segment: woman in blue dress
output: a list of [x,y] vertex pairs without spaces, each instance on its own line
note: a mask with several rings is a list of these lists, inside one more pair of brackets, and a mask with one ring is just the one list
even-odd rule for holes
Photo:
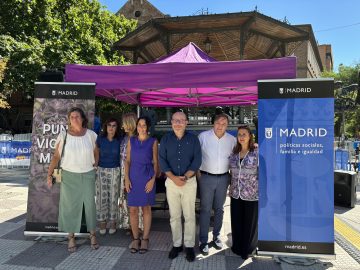
[[[158,167],[158,143],[156,139],[149,136],[150,120],[146,117],[140,117],[137,121],[137,135],[130,138],[127,146],[127,150],[125,168],[125,187],[128,194],[128,204],[130,211],[130,220],[133,237],[134,238],[131,244],[130,249],[132,253],[140,252],[141,253],[146,253],[148,249],[150,228],[152,216],[151,213],[151,206],[154,205],[155,199],[155,183]],[[144,227],[143,236],[140,242],[139,237],[139,216],[138,218],[139,207],[141,207],[143,214],[143,219]]]

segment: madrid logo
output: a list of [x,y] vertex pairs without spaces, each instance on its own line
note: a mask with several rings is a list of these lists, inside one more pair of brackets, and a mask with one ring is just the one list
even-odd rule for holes
[[271,139],[273,135],[272,128],[265,128],[265,136],[267,139]]

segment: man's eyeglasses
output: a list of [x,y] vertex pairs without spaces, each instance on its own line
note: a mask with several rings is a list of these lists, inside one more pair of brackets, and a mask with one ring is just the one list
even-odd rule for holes
[[175,124],[185,124],[187,120],[181,119],[172,119],[171,122]]
[[116,128],[118,126],[115,124],[107,124],[107,128],[108,127]]

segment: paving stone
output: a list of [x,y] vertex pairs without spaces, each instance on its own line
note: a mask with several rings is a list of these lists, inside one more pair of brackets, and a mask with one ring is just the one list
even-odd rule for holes
[[8,211],[2,212],[0,214],[0,223],[5,222],[10,222],[17,218],[18,217],[24,214],[27,211],[22,210],[22,211],[10,209],[6,210]]
[[168,253],[171,249],[173,245],[172,241],[172,237],[171,232],[165,232],[151,231],[149,239],[150,239],[149,248],[149,249],[154,250],[167,251]]
[[15,265],[19,265],[31,267],[42,268],[52,268],[52,269],[60,263],[70,255],[66,248],[66,245],[60,245],[56,243],[37,243],[32,246],[11,259],[7,261],[7,264]]
[[[4,236],[11,232],[20,228],[23,230],[23,226],[20,224],[9,222],[2,222],[4,223],[0,223],[0,238],[5,238],[5,239],[7,238],[2,236]],[[13,240],[15,240],[14,238]]]
[[24,266],[12,265],[2,264],[4,265],[0,265],[0,270],[50,270],[53,268],[46,268],[32,267]]
[[150,249],[147,253],[143,254],[137,253],[133,254],[128,250],[125,251],[113,268],[113,269],[130,270],[166,270],[170,269],[171,264],[172,260],[168,259],[168,252]]
[[212,270],[227,269],[225,268],[226,266],[225,257],[216,255],[210,256],[205,257],[207,258],[202,258],[199,256],[197,256],[195,261],[193,262],[188,262],[185,257],[185,253],[180,253],[178,257],[173,260],[172,261],[171,265],[170,270],[184,270],[182,269],[191,270],[197,270],[201,269]]
[[281,270],[281,266],[272,259],[273,258],[267,257],[256,257],[250,258],[244,261],[240,256],[236,257],[233,256],[229,257],[225,257],[226,265],[226,270],[238,269],[255,270]]
[[[24,213],[13,218],[7,221],[7,222],[16,223],[20,223],[25,224],[26,222],[26,210],[25,213]],[[25,211],[20,211],[23,212]]]
[[0,208],[5,209],[14,209],[12,208],[17,207],[23,204],[27,205],[27,201],[25,200],[13,200],[7,199],[9,200],[0,200]]
[[4,263],[11,259],[12,258],[32,246],[35,243],[28,241],[20,241],[14,240],[0,239],[0,264]]
[[112,235],[107,234],[103,236],[98,233],[97,234],[97,239],[100,245],[102,245],[102,243],[106,243],[107,246],[122,247],[123,247],[127,248],[131,242],[132,241],[132,237],[131,236],[128,232],[127,230],[119,229],[118,229],[116,233]]
[[66,270],[70,269],[83,270],[96,270],[100,269],[103,270],[108,269],[112,269],[119,259],[125,250],[125,248],[118,247],[102,246],[97,250],[91,250],[89,246],[85,246],[78,247],[78,251],[73,253],[69,256],[63,261],[54,268],[57,270],[65,269]]
[[3,199],[7,199],[19,196],[23,195],[21,194],[23,193],[15,192],[11,191],[12,187],[10,190],[8,189],[4,191],[5,190],[0,190],[0,197],[3,201]]

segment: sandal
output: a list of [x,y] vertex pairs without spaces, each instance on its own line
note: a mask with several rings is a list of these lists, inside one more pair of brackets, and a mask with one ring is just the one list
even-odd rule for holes
[[149,239],[142,239],[141,241],[141,245],[139,251],[140,254],[143,254],[147,252],[148,251]]
[[131,244],[130,247],[130,252],[133,253],[137,253],[139,251],[140,239],[138,238],[136,239],[134,239]]
[[75,236],[73,233],[72,235],[68,235],[68,252],[72,253],[75,252],[76,252],[77,248],[75,240]]
[[96,234],[94,233],[90,233],[89,238],[91,242],[91,245],[90,246],[92,250],[97,250],[99,248],[99,244],[97,243]]

